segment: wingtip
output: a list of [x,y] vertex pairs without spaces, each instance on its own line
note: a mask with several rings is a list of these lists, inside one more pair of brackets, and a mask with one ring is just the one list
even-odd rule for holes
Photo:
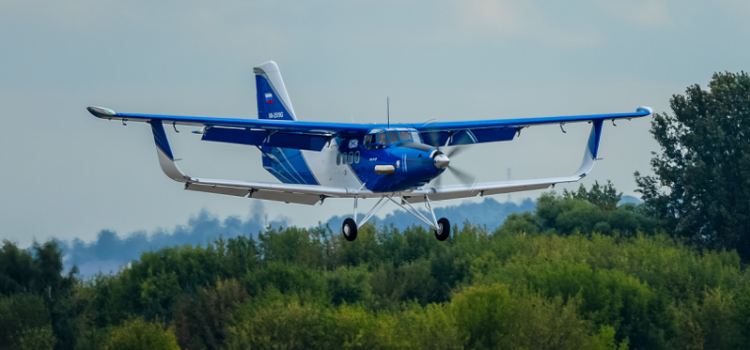
[[114,110],[102,107],[91,106],[86,109],[93,115],[99,118],[111,118],[116,116],[117,114]]
[[646,115],[649,115],[653,113],[653,109],[650,107],[644,106],[640,106],[642,107],[638,107],[637,110],[638,113],[646,113]]

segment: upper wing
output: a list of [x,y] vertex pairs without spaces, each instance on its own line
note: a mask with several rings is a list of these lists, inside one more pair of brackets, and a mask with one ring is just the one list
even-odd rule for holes
[[[198,126],[202,127],[203,140],[258,145],[264,144],[277,147],[312,150],[318,151],[333,137],[353,137],[361,135],[374,128],[384,128],[386,124],[358,124],[257,119],[241,119],[123,113],[100,107],[87,107],[90,113],[101,119],[142,122],[159,121],[165,124]],[[633,113],[606,114],[534,118],[473,121],[438,122],[419,124],[390,124],[391,127],[412,128],[416,129],[421,133],[423,142],[435,146],[466,144],[512,140],[523,128],[536,125],[570,123],[638,118],[652,114],[650,107],[640,107]]]
[[217,118],[207,117],[181,116],[123,113],[119,113],[107,108],[97,107],[88,107],[87,110],[95,116],[102,119],[140,122],[161,121],[165,124],[211,127],[247,128],[269,130],[292,132],[305,132],[325,134],[337,134],[351,132],[360,133],[368,131],[371,127],[370,125],[358,124],[315,122],[280,120],[256,119]]
[[336,136],[347,137],[365,133],[371,126],[361,124],[327,123],[281,120],[217,118],[184,116],[120,113],[101,107],[87,107],[88,111],[95,116],[102,119],[140,122],[159,122],[163,124],[171,124],[174,128],[178,125],[201,126],[201,130],[197,132],[203,135],[201,140],[244,144],[258,146],[263,145],[275,147],[320,151],[330,139]]
[[628,113],[549,117],[535,118],[511,119],[476,121],[434,122],[414,126],[421,134],[424,142],[436,146],[444,146],[502,141],[510,141],[524,128],[532,126],[550,124],[558,124],[563,125],[567,123],[586,122],[623,119],[629,119],[647,116],[652,113],[652,109],[648,107],[639,107],[635,113]]
[[585,149],[582,163],[576,173],[567,177],[563,177],[540,179],[497,182],[489,182],[473,184],[464,184],[435,187],[425,186],[415,190],[409,195],[404,196],[411,202],[420,202],[425,201],[425,197],[429,197],[429,199],[434,201],[464,198],[515,192],[539,189],[543,189],[555,184],[562,183],[576,182],[583,178],[593,169],[597,155],[601,134],[603,120],[593,120],[591,132],[587,143]]

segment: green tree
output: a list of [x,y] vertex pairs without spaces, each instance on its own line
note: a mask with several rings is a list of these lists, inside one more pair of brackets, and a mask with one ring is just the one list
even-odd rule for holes
[[333,303],[339,305],[343,303],[347,303],[351,304],[359,302],[369,302],[371,293],[371,287],[369,283],[370,275],[364,267],[340,267],[340,268],[328,274],[327,278],[328,282],[328,288]]
[[170,330],[165,328],[161,323],[150,323],[140,319],[124,322],[122,326],[114,328],[111,332],[109,342],[106,348],[108,350],[180,350],[176,337]]
[[51,327],[44,327],[28,329],[23,331],[17,341],[17,343],[13,349],[18,350],[52,350],[57,342]]
[[622,196],[622,192],[618,193],[609,179],[606,186],[600,186],[597,180],[590,190],[587,190],[583,184],[581,184],[578,190],[571,191],[563,190],[563,196],[567,198],[575,198],[584,200],[595,205],[604,211],[610,211],[615,210]]
[[57,341],[52,331],[49,311],[46,307],[44,301],[40,296],[28,294],[17,294],[0,298],[0,350],[21,349],[52,349]]
[[672,113],[656,113],[653,118],[651,132],[661,147],[661,153],[655,155],[651,162],[654,176],[641,176],[637,171],[635,175],[641,194],[652,214],[662,220],[673,233],[689,238],[700,247],[715,249],[736,249],[744,261],[750,261],[750,169],[750,76],[743,72],[737,73],[715,73],[706,91],[696,84],[687,88],[685,95],[674,95],[670,101]]
[[195,295],[182,295],[176,303],[174,314],[175,331],[180,347],[187,349],[220,349],[226,337],[226,326],[233,321],[233,313],[237,305],[245,301],[248,297],[246,290],[235,280],[218,281],[215,287],[199,288]]
[[12,295],[18,293],[28,293],[41,296],[49,313],[53,331],[57,340],[55,349],[72,349],[75,345],[75,335],[74,312],[72,299],[76,280],[74,276],[78,271],[75,267],[66,275],[62,275],[63,267],[63,254],[57,243],[53,241],[46,242],[42,244],[35,242],[29,250],[20,250],[16,245],[4,239],[2,249],[0,249],[0,295]]
[[251,303],[245,303],[237,310],[235,323],[228,328],[228,337],[225,348],[229,350],[250,349],[283,349],[287,350],[304,349],[330,349],[330,336],[333,332],[333,322],[329,310],[314,303],[301,304],[295,300],[290,301],[285,298],[273,297]]

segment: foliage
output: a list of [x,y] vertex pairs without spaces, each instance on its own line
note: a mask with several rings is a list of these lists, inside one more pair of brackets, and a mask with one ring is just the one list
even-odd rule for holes
[[227,343],[227,349],[245,349],[249,348],[270,349],[328,349],[330,317],[328,310],[315,304],[301,304],[297,301],[286,302],[282,299],[274,298],[269,298],[255,303],[243,305],[237,312],[237,323],[229,328],[230,337]]
[[661,153],[655,155],[651,162],[655,176],[642,176],[636,171],[636,181],[651,214],[664,222],[671,232],[688,238],[700,247],[715,249],[736,249],[745,261],[750,260],[750,194],[750,76],[743,72],[736,74],[728,73],[715,73],[706,91],[696,84],[687,88],[684,95],[674,95],[670,101],[672,112],[655,114],[652,123],[651,132],[661,147]]
[[[54,271],[60,265],[43,259],[62,259],[54,250],[24,251],[7,242],[2,251],[3,292],[0,308],[0,346],[72,349],[111,349],[143,346],[192,349],[301,348],[393,349],[746,349],[750,342],[750,273],[736,252],[698,249],[689,241],[662,233],[660,223],[646,215],[643,207],[630,204],[613,207],[619,195],[611,184],[589,189],[543,195],[536,213],[510,215],[503,225],[493,232],[467,222],[453,228],[451,238],[439,243],[431,232],[417,225],[401,231],[393,227],[362,226],[357,241],[349,242],[326,227],[268,229],[255,239],[243,236],[196,246],[185,245],[142,254],[140,259],[113,275],[100,274],[86,280],[38,271]],[[64,343],[54,325],[56,310],[66,310],[73,334]]]
[[71,349],[75,343],[75,337],[74,312],[71,300],[75,282],[74,274],[78,271],[74,267],[67,276],[63,275],[62,254],[56,242],[47,242],[43,244],[34,243],[30,250],[21,250],[14,244],[8,241],[3,241],[3,246],[0,250],[0,295],[31,294],[42,298],[47,309],[55,339],[55,349]]
[[169,330],[159,323],[150,323],[146,322],[141,319],[134,320],[125,322],[119,327],[114,328],[111,332],[109,340],[106,350],[180,350],[175,335]]
[[598,185],[600,184],[596,180],[590,191],[589,189],[588,191],[582,183],[577,191],[571,191],[563,190],[563,196],[567,198],[581,199],[597,206],[603,211],[611,211],[615,210],[622,197],[622,193],[618,193],[614,186],[609,180],[605,186]]
[[0,298],[0,350],[11,349],[52,349],[57,341],[52,331],[49,313],[42,298],[38,296],[29,294],[16,294],[14,295]]
[[22,332],[14,345],[13,349],[22,350],[53,350],[57,341],[51,327],[44,327],[27,329]]
[[[603,187],[596,183],[589,192],[583,186],[577,191],[569,192],[565,190],[562,196],[557,195],[554,191],[542,194],[537,203],[537,210],[534,216],[530,217],[531,222],[537,225],[536,231],[542,232],[552,230],[559,234],[568,235],[576,232],[589,233],[617,234],[631,236],[639,232],[653,233],[659,231],[658,222],[644,213],[642,207],[631,204],[622,205],[618,207],[613,206],[619,201],[620,196],[610,184]],[[518,214],[513,214],[509,218],[518,221]],[[520,225],[517,221],[515,225]]]
[[201,288],[193,295],[181,295],[174,308],[174,314],[175,332],[180,346],[185,349],[220,349],[226,337],[226,326],[233,321],[233,313],[237,305],[245,301],[249,296],[240,283],[235,280],[217,281],[216,286]]

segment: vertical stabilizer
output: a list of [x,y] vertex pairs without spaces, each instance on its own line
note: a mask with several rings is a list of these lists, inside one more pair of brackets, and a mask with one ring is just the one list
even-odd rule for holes
[[256,84],[258,111],[258,119],[296,120],[296,116],[279,70],[277,64],[273,61],[269,61],[253,68],[256,76]]

